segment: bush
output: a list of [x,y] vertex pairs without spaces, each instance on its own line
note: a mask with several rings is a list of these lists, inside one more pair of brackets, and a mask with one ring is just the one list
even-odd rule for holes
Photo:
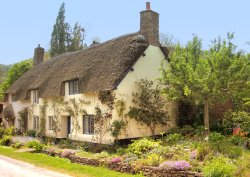
[[7,135],[3,136],[3,137],[0,141],[0,145],[7,146],[9,146],[11,144],[12,136],[8,135]]
[[229,142],[235,145],[243,145],[244,141],[243,137],[242,137],[238,135],[234,135],[230,137]]
[[234,173],[236,172],[236,167],[232,162],[231,160],[222,156],[213,159],[205,164],[203,172],[204,172],[204,177],[234,177]]
[[28,130],[27,132],[27,136],[34,137],[36,137],[37,133],[36,130]]
[[225,140],[225,136],[220,133],[214,132],[210,133],[210,134],[208,138],[210,143],[211,142],[214,143],[218,143],[224,141]]
[[0,139],[4,136],[5,132],[4,128],[1,128],[0,126]]
[[141,155],[146,153],[155,148],[160,146],[159,142],[156,142],[152,140],[146,139],[148,138],[142,138],[144,139],[140,139],[135,141],[131,144],[129,146],[127,149],[127,152],[130,152],[135,154],[139,156],[141,156]]
[[175,169],[178,170],[187,170],[191,168],[191,165],[186,161],[183,160],[179,161],[168,161],[161,164],[159,166],[160,169],[169,170]]
[[231,131],[232,133],[233,128],[237,126],[238,126],[242,129],[241,130],[250,132],[250,114],[246,112],[242,111],[234,112],[228,111],[230,112],[225,113],[224,118],[222,124],[225,129]]
[[22,146],[23,145],[19,142],[16,142],[10,146],[16,149],[20,149]]
[[175,144],[180,141],[181,137],[181,134],[173,133],[175,134],[170,134],[165,138],[167,139],[165,139],[167,143],[171,144]]
[[39,153],[39,151],[40,153],[43,148],[43,144],[38,141],[34,140],[29,142],[25,145],[29,148],[34,148],[35,150],[35,152]]
[[230,158],[239,158],[243,153],[243,149],[241,147],[237,146],[229,145],[225,145],[227,146],[222,147],[220,151],[222,153],[226,156]]
[[64,158],[68,158],[70,156],[75,154],[75,152],[74,151],[69,149],[66,149],[62,151],[61,157]]

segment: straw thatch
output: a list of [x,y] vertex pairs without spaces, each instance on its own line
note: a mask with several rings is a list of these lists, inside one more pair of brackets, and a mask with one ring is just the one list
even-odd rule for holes
[[132,34],[126,35],[106,42],[101,44],[94,45],[94,46],[84,50],[60,55],[38,65],[33,67],[12,85],[7,91],[7,93],[13,93],[16,100],[21,100],[28,99],[30,94],[30,90],[35,89],[39,89],[39,97],[43,98],[48,97],[64,95],[64,82],[75,79],[79,79],[79,89],[80,93],[114,89],[130,70],[139,57],[141,56],[149,45],[143,36],[138,33],[134,33]]

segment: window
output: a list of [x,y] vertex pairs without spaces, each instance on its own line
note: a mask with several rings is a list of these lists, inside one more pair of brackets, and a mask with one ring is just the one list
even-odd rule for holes
[[37,116],[33,116],[33,128],[34,130],[38,130],[39,128],[39,117]]
[[92,115],[84,115],[83,118],[83,134],[94,134],[94,116]]
[[54,130],[54,117],[52,116],[47,117],[49,118],[49,130]]
[[69,84],[69,95],[79,94],[77,93],[79,93],[78,88],[79,81],[77,80],[73,80],[75,81],[70,81]]
[[33,95],[33,102],[34,104],[38,104],[39,103],[38,90],[34,90],[32,91]]

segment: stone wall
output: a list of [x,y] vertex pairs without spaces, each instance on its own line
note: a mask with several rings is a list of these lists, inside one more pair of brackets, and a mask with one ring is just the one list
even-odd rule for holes
[[[157,168],[159,167],[144,166],[139,169],[137,169],[133,168],[130,164],[121,162],[116,163],[108,162],[104,160],[100,159],[100,160],[95,159],[91,159],[83,157],[76,156],[74,155],[69,155],[71,156],[67,157],[72,163],[76,163],[84,165],[96,166],[106,166],[110,169],[115,171],[124,173],[135,174],[141,172],[147,177],[202,177],[204,176],[200,173],[194,172],[186,170],[187,171],[175,170],[164,170]],[[48,151],[44,150],[41,152],[52,156],[57,156],[61,157],[61,153],[52,153]]]

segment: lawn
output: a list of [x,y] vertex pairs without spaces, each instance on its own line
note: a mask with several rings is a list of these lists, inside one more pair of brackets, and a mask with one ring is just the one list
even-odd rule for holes
[[0,154],[5,156],[19,160],[33,164],[36,166],[48,169],[77,177],[101,177],[99,176],[106,177],[118,177],[116,176],[123,177],[138,177],[142,175],[135,175],[125,174],[109,170],[105,168],[101,167],[95,167],[84,165],[75,164],[71,163],[68,159],[65,159],[54,157],[49,156],[44,154],[24,152],[16,152],[16,149],[15,149],[8,147],[0,146]]

